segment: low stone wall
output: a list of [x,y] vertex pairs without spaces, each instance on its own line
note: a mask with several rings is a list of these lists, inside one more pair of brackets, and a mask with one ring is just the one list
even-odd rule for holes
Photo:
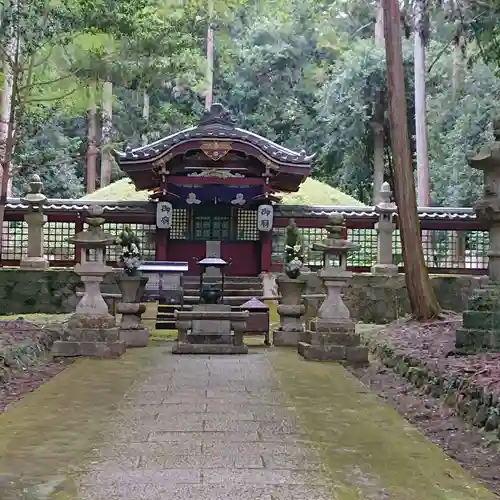
[[[407,315],[411,312],[404,276],[386,277],[367,274],[355,274],[349,286],[344,291],[344,301],[349,309],[354,320],[369,323],[385,324]],[[439,302],[443,309],[458,312],[462,312],[466,307],[468,299],[474,290],[487,281],[486,277],[451,275],[449,276],[432,276],[432,283]],[[315,273],[303,275],[308,283],[307,294],[325,293],[320,280]],[[306,299],[306,320],[316,317],[318,308],[323,299]]]
[[[28,271],[16,269],[0,269],[0,301],[2,314],[17,314],[40,313],[52,314],[73,312],[79,299],[76,293],[82,289],[78,276],[69,270]],[[358,274],[353,277],[351,284],[344,292],[344,299],[351,312],[353,319],[367,323],[387,323],[411,313],[403,275],[389,278],[367,274]],[[486,277],[461,276],[433,276],[432,281],[439,301],[443,309],[461,312],[465,309],[468,298],[474,289],[479,287]],[[315,273],[303,275],[308,283],[307,293],[324,293],[321,282]],[[114,274],[107,275],[102,286],[102,292],[119,293]],[[322,299],[306,299],[307,308],[306,319],[315,317]],[[275,293],[272,275],[267,275],[264,279],[268,294]]]
[[[0,297],[1,313],[7,315],[38,313],[52,314],[73,312],[79,299],[75,292],[82,290],[82,285],[78,276],[70,270],[31,271],[16,269],[0,269]],[[109,293],[119,293],[114,276],[111,274],[105,277],[102,290]]]

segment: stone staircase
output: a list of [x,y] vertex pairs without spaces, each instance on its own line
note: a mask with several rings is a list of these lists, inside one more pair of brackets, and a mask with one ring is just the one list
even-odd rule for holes
[[[225,293],[224,302],[234,307],[241,305],[253,297],[261,298],[263,295],[262,279],[258,277],[226,277],[224,281],[224,287]],[[170,330],[175,329],[175,324],[174,311],[180,308],[180,305],[176,304],[159,303],[156,324],[156,330]],[[199,276],[184,276],[184,306],[189,307],[199,303]],[[212,283],[220,286],[221,281],[220,278],[208,278],[204,280],[205,284]]]

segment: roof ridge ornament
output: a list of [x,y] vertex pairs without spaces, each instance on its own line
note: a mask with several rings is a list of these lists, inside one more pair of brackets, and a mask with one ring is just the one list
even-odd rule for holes
[[220,103],[215,103],[211,105],[210,111],[205,111],[199,122],[200,127],[211,125],[220,125],[232,128],[234,128],[236,121],[229,111]]

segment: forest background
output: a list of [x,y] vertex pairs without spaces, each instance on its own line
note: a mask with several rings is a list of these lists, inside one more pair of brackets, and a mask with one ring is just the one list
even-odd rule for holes
[[[371,205],[373,198],[374,164],[382,159],[385,179],[392,183],[385,54],[378,1],[361,0],[213,0],[209,3],[198,0],[5,0],[2,13],[2,115],[0,123],[0,159],[11,171],[13,196],[25,193],[30,176],[37,172],[43,180],[45,195],[56,198],[77,198],[122,177],[110,153],[113,148],[137,147],[196,123],[203,112],[207,89],[206,52],[207,26],[212,25],[215,35],[214,100],[227,106],[241,126],[288,147],[317,154],[313,176]],[[467,164],[467,157],[492,136],[491,121],[500,111],[498,67],[496,59],[495,7],[487,3],[415,0],[402,3],[403,39],[409,130],[415,167],[415,86],[424,81],[430,206],[471,206],[482,190],[481,180]],[[414,56],[416,35],[425,53],[425,70],[415,75]]]

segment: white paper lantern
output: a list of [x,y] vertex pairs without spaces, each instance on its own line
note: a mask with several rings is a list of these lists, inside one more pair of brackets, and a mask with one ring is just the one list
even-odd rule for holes
[[268,232],[272,230],[273,224],[273,215],[274,211],[272,205],[260,205],[258,208],[258,230],[264,232]]
[[158,229],[170,229],[173,210],[170,202],[161,201],[157,203],[156,224]]

